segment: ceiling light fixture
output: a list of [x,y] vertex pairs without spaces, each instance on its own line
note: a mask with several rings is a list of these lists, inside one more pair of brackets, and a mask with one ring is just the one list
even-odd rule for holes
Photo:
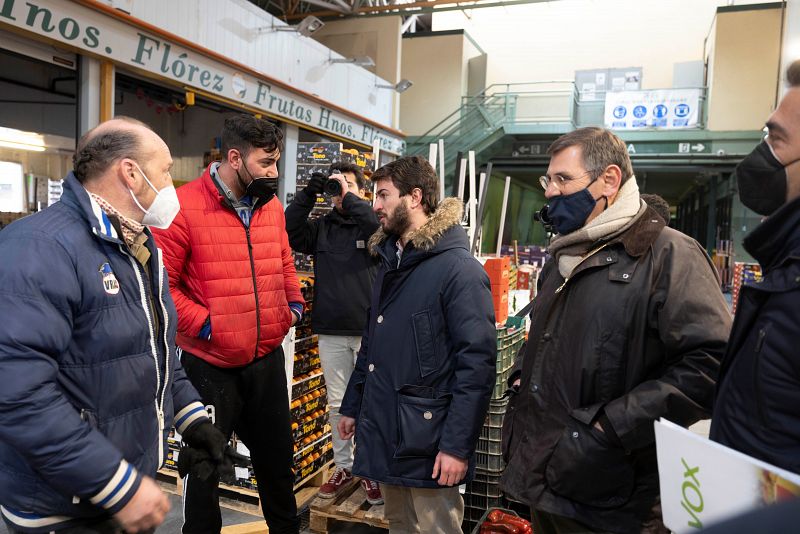
[[407,79],[402,79],[394,85],[390,85],[378,84],[375,86],[378,88],[393,89],[399,93],[402,93],[409,89],[413,84],[413,82]]
[[295,26],[288,25],[284,26],[278,26],[260,27],[256,29],[260,33],[268,31],[287,31],[296,32],[306,37],[309,37],[325,26],[325,22],[314,16],[306,16],[299,24]]
[[367,68],[375,66],[375,62],[371,57],[367,56],[356,56],[358,57],[333,58],[328,61],[331,63],[340,63],[353,64]]
[[45,151],[45,146],[44,137],[40,134],[8,128],[0,127],[0,146],[8,148],[17,149],[40,152]]

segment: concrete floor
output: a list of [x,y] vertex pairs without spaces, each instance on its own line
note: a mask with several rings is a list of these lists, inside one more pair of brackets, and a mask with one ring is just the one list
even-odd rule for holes
[[[223,527],[222,534],[229,534],[240,533],[255,534],[261,532],[266,532],[266,526],[262,517],[231,510],[223,507],[222,512]],[[182,523],[182,501],[180,496],[169,494],[171,509],[164,523],[155,531],[159,534],[180,534]],[[387,534],[386,530],[375,528],[360,524],[335,522],[330,534]],[[5,524],[0,520],[0,534],[9,534]],[[305,529],[302,534],[310,534],[310,530]],[[264,531],[255,527],[263,525]]]

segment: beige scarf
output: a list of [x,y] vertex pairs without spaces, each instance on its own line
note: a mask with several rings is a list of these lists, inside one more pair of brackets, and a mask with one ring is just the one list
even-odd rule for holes
[[646,210],[647,206],[640,198],[638,186],[635,177],[631,177],[620,189],[616,200],[603,212],[583,227],[569,234],[556,236],[551,242],[548,252],[557,258],[560,275],[567,279],[574,269],[585,259],[587,253],[598,245],[598,241],[608,241],[621,234],[631,226]]

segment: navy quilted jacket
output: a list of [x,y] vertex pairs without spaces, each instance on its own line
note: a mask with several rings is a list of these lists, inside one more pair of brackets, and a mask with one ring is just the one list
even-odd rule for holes
[[356,420],[354,474],[386,484],[406,487],[441,488],[437,480],[431,479],[436,456],[441,451],[470,461],[465,483],[471,481],[475,466],[474,452],[485,418],[495,380],[496,332],[489,278],[480,263],[470,254],[467,234],[461,226],[462,204],[459,199],[450,198],[442,201],[427,223],[413,232],[398,264],[396,236],[389,236],[379,229],[370,240],[370,250],[383,260],[374,285],[371,307],[356,364],[339,412]]
[[736,315],[729,343],[722,363],[710,434],[711,439],[791,472],[800,473],[800,414],[797,409],[800,402],[800,362],[798,344],[800,335],[800,197],[784,206],[755,229],[744,240],[743,246],[760,263],[764,275],[762,281],[744,284],[740,292]]
[[151,253],[147,270],[128,253],[115,228],[71,173],[66,179],[61,201],[41,212],[18,221],[0,232],[0,469],[0,512],[13,529],[25,532],[46,532],[116,513],[131,499],[144,475],[153,477],[163,461],[166,435],[173,420],[181,432],[207,416],[197,394],[183,372],[175,352],[176,315],[160,253],[151,238],[146,241]]

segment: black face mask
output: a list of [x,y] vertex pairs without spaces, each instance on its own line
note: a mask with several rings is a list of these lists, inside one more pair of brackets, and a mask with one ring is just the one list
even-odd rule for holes
[[278,187],[278,177],[254,177],[245,164],[246,159],[246,155],[242,155],[243,168],[249,176],[251,180],[246,184],[240,175],[238,170],[236,171],[238,180],[245,190],[245,193],[251,197],[256,197],[260,200],[269,201],[272,197],[276,195]]
[[760,215],[767,216],[771,215],[787,202],[787,176],[786,169],[774,155],[766,141],[762,141],[749,155],[745,157],[735,169],[740,199],[744,205]]

